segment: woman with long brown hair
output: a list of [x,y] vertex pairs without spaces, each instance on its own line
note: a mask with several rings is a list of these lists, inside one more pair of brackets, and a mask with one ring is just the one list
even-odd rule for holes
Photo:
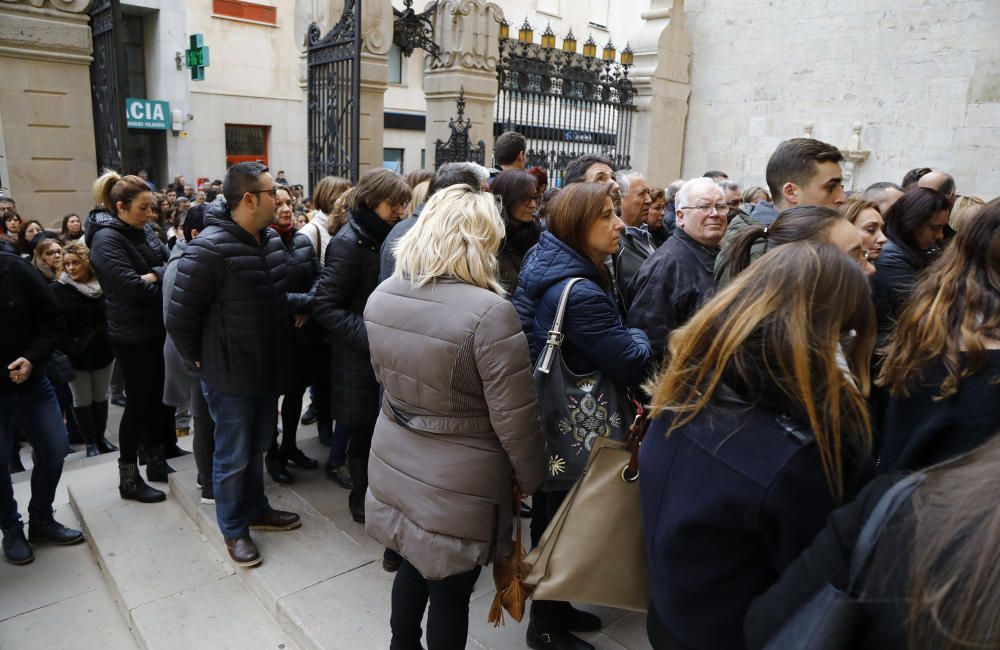
[[[574,374],[584,375],[598,370],[622,389],[638,385],[644,379],[652,354],[649,339],[642,330],[626,328],[612,291],[612,282],[606,262],[607,257],[617,253],[624,224],[614,211],[610,183],[573,183],[561,190],[550,206],[547,229],[522,265],[514,302],[527,337],[532,358],[535,362],[545,345],[564,289],[571,279],[582,278],[570,290],[562,330],[564,338],[561,347],[564,360]],[[590,648],[588,644],[572,635],[571,631],[592,631],[600,628],[601,622],[597,616],[572,608],[567,602],[533,601],[527,639],[530,648]],[[533,502],[532,540],[536,542],[564,499],[566,490],[550,487],[549,491],[536,493]],[[613,417],[599,395],[593,416],[595,430],[611,431]],[[567,477],[557,462],[549,462],[545,478],[550,482]]]
[[[764,255],[671,335],[663,372],[649,384],[652,422],[640,452],[640,489],[649,560],[651,602],[647,624],[653,648],[742,648],[742,620],[752,599],[767,589],[821,528],[828,514],[866,478],[870,431],[865,396],[869,384],[868,367],[875,334],[875,319],[866,278],[856,263],[831,244],[790,243]],[[856,334],[845,354],[850,377],[837,361],[841,340],[852,329]]]
[[881,458],[883,470],[922,468],[968,451],[994,435],[1000,426],[1000,311],[1000,200],[994,200],[957,234],[939,260],[932,265],[916,287],[889,340],[879,381],[891,393],[886,420],[885,445]]

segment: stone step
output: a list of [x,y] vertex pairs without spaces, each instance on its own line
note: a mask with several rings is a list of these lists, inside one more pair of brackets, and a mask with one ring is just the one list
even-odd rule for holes
[[[117,491],[117,473],[110,468],[99,481],[67,485],[70,503],[79,518],[101,570],[121,613],[140,647],[153,649],[218,647],[233,648],[296,648],[294,644],[248,590],[227,562],[200,533],[175,499],[153,505],[121,500]],[[189,456],[170,462],[180,472],[193,471],[193,459]]]

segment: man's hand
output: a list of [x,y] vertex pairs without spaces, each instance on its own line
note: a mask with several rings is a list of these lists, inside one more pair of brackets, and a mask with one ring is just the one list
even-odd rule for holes
[[8,366],[10,379],[13,383],[18,384],[22,383],[28,379],[32,373],[33,367],[30,361],[23,357],[20,357]]
[[298,314],[294,316],[294,328],[301,328],[305,326],[309,319],[309,314]]
[[151,284],[157,283],[159,280],[155,273],[150,272],[145,274],[141,276],[141,280],[142,279]]

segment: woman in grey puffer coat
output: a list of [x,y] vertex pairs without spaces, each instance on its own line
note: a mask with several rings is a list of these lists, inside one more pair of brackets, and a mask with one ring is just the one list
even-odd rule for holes
[[404,557],[392,588],[392,650],[419,648],[422,615],[429,599],[427,647],[435,650],[465,647],[468,625],[468,601],[481,568],[506,550],[512,535],[512,481],[527,495],[540,485],[543,474],[543,446],[527,342],[515,311],[497,281],[495,255],[505,229],[491,196],[459,184],[435,194],[427,203],[417,224],[398,242],[395,274],[374,290],[364,312],[373,367],[385,393],[374,434],[369,463],[369,489],[366,500],[366,530],[372,537]]

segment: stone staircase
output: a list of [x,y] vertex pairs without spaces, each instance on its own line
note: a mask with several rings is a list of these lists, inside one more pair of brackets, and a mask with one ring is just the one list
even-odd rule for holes
[[[229,559],[215,519],[214,506],[201,504],[192,457],[171,461],[177,472],[170,477],[167,502],[147,505],[120,500],[111,468],[105,485],[87,484],[86,488],[68,485],[70,501],[85,530],[104,577],[139,646],[156,650],[161,648],[318,649],[371,650],[388,648],[390,599],[393,576],[381,569],[382,548],[351,519],[347,506],[347,491],[326,480],[321,471],[292,470],[297,482],[287,486],[265,481],[271,505],[301,514],[303,527],[291,532],[254,531],[253,536],[264,559],[260,566],[248,570],[234,566]],[[471,599],[469,649],[523,650],[526,620],[519,624],[508,618],[506,627],[494,628],[485,621],[493,598],[492,573],[485,569]],[[643,615],[591,607],[607,624],[600,633],[585,636],[598,648],[606,650],[647,649]],[[306,454],[320,460],[327,452],[314,437],[299,442]]]

